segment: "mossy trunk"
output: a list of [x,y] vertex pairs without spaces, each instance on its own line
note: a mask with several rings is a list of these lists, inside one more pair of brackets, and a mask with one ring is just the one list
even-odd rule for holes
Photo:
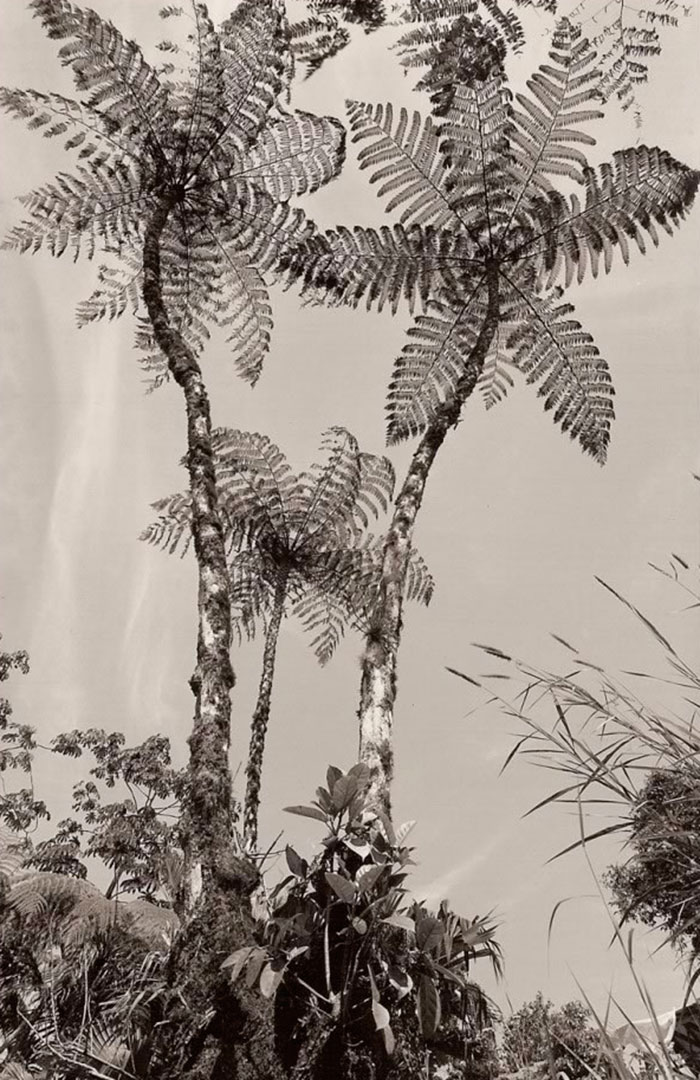
[[499,310],[497,269],[493,266],[487,271],[488,299],[487,312],[476,343],[466,363],[463,374],[452,396],[439,407],[423,435],[411,461],[403,484],[394,504],[394,512],[384,547],[378,615],[366,639],[362,662],[359,711],[359,759],[370,767],[372,776],[369,791],[370,803],[391,817],[391,783],[393,776],[393,718],[397,687],[397,659],[402,627],[403,591],[416,521],[423,499],[430,471],[449,430],[457,424],[465,402],[474,389],[498,326]]
[[266,737],[270,714],[277,645],[284,609],[288,578],[287,572],[278,577],[272,612],[265,637],[262,671],[257,700],[251,724],[251,735],[246,770],[247,784],[244,811],[244,837],[247,850],[252,851],[257,846],[258,834],[258,818],[260,801],[261,779]]
[[206,1080],[278,1076],[270,1008],[246,990],[234,990],[220,964],[236,948],[254,941],[249,897],[259,878],[254,868],[234,852],[232,830],[232,785],[229,764],[231,694],[234,678],[230,660],[231,636],[230,589],[222,524],[218,508],[209,401],[197,357],[170,319],[163,295],[161,273],[161,238],[176,202],[165,193],[155,207],[146,225],[143,254],[143,296],[156,342],[168,360],[169,373],[184,393],[187,422],[187,461],[192,505],[192,534],[198,569],[198,623],[196,665],[190,683],[195,700],[193,729],[189,739],[190,752],[187,787],[182,806],[182,832],[185,863],[183,895],[179,904],[184,923],[169,959],[168,991],[154,1035],[149,1078]]

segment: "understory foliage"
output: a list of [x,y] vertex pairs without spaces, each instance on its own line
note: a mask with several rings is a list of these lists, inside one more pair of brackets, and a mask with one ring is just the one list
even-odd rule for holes
[[[443,118],[436,120],[390,106],[350,102],[347,114],[360,162],[399,223],[379,229],[338,227],[301,245],[290,265],[312,295],[327,302],[396,310],[401,302],[424,309],[409,332],[409,340],[395,364],[388,399],[388,435],[390,443],[425,432],[439,408],[463,387],[487,312],[497,302],[497,327],[486,356],[472,377],[490,406],[503,399],[516,372],[535,385],[552,417],[598,461],[604,462],[613,412],[609,369],[590,336],[575,318],[573,306],[562,301],[563,287],[612,267],[616,250],[627,264],[632,241],[643,254],[647,238],[658,243],[658,226],[670,233],[693,203],[699,177],[662,150],[637,145],[616,153],[610,163],[590,168],[583,149],[595,141],[586,129],[603,114],[599,110],[601,77],[593,50],[574,25],[562,19],[555,34],[550,63],[540,69],[514,101],[500,71],[475,86],[458,85]],[[560,175],[577,186],[581,194],[562,195],[551,184]]]
[[[35,729],[14,719],[12,705],[6,697],[0,697],[0,828],[3,824],[12,830],[26,830],[40,818],[48,816],[44,802],[35,798],[31,778],[31,769],[34,752],[36,748]],[[29,656],[24,650],[9,652],[0,649],[0,683],[7,681],[15,671],[26,676],[29,672]],[[7,789],[7,776],[15,770],[19,770],[29,781],[28,785],[15,790]]]
[[[453,913],[445,902],[435,914],[409,898],[405,884],[412,858],[405,841],[412,822],[395,831],[389,819],[367,803],[370,769],[360,763],[346,773],[330,766],[326,782],[310,805],[287,807],[288,812],[320,822],[326,830],[318,854],[309,862],[288,846],[285,853],[288,873],[268,894],[268,916],[261,927],[258,943],[236,950],[223,964],[234,984],[243,979],[264,997],[275,999],[279,1048],[285,1067],[305,1076],[307,1072],[341,1076],[416,1075],[423,1047],[444,1060],[469,1061],[484,1029],[493,1025],[494,1008],[471,977],[471,967],[478,958],[488,958],[500,974],[501,954],[489,918],[464,919]],[[372,1069],[362,1056],[369,1053]]]
[[592,1021],[590,1010],[578,1001],[568,1002],[558,1009],[539,992],[533,1000],[524,1004],[504,1021],[500,1050],[503,1071],[511,1073],[537,1065],[544,1066],[545,1075],[560,1075],[562,1072],[572,1080],[584,1080],[595,1073],[600,1064],[600,1033]]

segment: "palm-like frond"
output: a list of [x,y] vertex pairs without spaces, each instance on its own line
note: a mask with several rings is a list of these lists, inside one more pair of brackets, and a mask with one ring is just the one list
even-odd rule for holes
[[299,196],[315,191],[335,173],[344,153],[345,131],[339,121],[298,111],[269,125],[246,155],[240,171],[240,176],[259,181],[274,199],[285,202],[294,196]]
[[358,153],[360,168],[371,170],[370,182],[380,184],[376,192],[380,198],[389,197],[386,207],[388,214],[403,206],[399,220],[404,227],[413,224],[455,227],[459,223],[446,196],[445,185],[447,167],[439,149],[439,130],[429,117],[424,122],[417,110],[411,115],[402,107],[395,119],[392,104],[374,106],[357,102],[347,102],[347,108],[354,143],[368,143]]
[[32,0],[31,6],[51,39],[67,40],[58,53],[63,64],[72,68],[76,87],[88,95],[87,103],[89,108],[98,112],[129,138],[142,137],[145,130],[156,143],[169,113],[168,95],[153,69],[145,60],[138,46],[125,38],[111,23],[89,10],[83,10],[66,0]]
[[619,250],[625,265],[629,262],[631,240],[643,254],[646,250],[645,233],[655,246],[658,242],[657,224],[670,234],[691,207],[698,187],[700,174],[679,162],[666,152],[655,148],[637,146],[615,153],[612,163],[604,163],[596,169],[587,167],[584,174],[585,200],[583,205],[575,193],[568,199],[554,192],[535,202],[533,216],[538,220],[538,236],[528,243],[515,256],[542,259],[547,285],[552,285],[563,270],[567,286],[575,277],[581,282],[589,268],[595,278],[602,263],[606,273],[611,269],[615,249]]
[[[58,56],[71,69],[83,102],[26,90],[2,90],[0,107],[46,136],[61,138],[67,150],[77,154],[78,166],[23,198],[27,218],[9,232],[5,245],[23,251],[93,257],[98,249],[116,257],[119,266],[102,266],[97,290],[78,309],[79,322],[119,317],[128,310],[138,313],[144,241],[156,207],[169,209],[159,233],[159,286],[170,323],[196,355],[204,348],[212,322],[227,329],[240,375],[254,383],[268,348],[272,319],[263,276],[278,269],[283,251],[307,238],[312,228],[302,212],[289,207],[289,198],[314,191],[337,174],[344,155],[344,131],[337,121],[304,113],[284,114],[278,102],[289,81],[288,32],[281,6],[273,0],[243,0],[221,27],[215,27],[203,2],[192,0],[188,12],[171,6],[160,14],[190,20],[184,49],[169,43],[174,55],[186,57],[172,80],[149,65],[137,46],[96,13],[65,0],[34,0],[32,6],[49,36],[62,42]],[[154,335],[140,323],[136,342],[155,384],[164,381],[167,366],[159,362]]]
[[523,308],[519,324],[508,343],[513,352],[513,365],[524,373],[528,382],[539,384],[538,394],[543,397],[546,410],[553,410],[553,420],[600,463],[604,463],[613,413],[612,399],[613,389],[607,363],[600,355],[591,337],[572,316],[574,309],[570,304],[557,304],[558,293],[540,298],[531,297]]
[[[600,461],[604,459],[612,415],[608,372],[590,337],[578,324],[567,327],[567,312],[556,308],[551,291],[562,272],[566,283],[611,266],[615,247],[627,262],[632,241],[644,252],[647,236],[656,244],[658,225],[670,233],[693,204],[699,175],[660,150],[636,147],[616,152],[612,163],[593,169],[587,163],[584,150],[595,141],[585,128],[600,116],[601,80],[594,51],[571,20],[558,22],[548,63],[541,66],[514,103],[503,72],[495,62],[484,79],[456,80],[442,96],[435,64],[431,83],[440,124],[384,107],[353,103],[348,108],[355,141],[361,142],[360,162],[401,220],[391,229],[350,229],[340,226],[301,244],[285,264],[292,275],[301,278],[305,290],[331,302],[396,310],[402,301],[423,306],[394,369],[388,395],[389,441],[422,434],[447,400],[463,404],[476,383],[490,407],[511,387],[514,365],[538,384],[555,419]],[[436,57],[419,51],[441,41],[446,50],[442,74],[459,70],[459,50],[467,48],[477,5],[469,0],[413,0],[409,20],[417,25],[415,62]],[[559,175],[584,187],[584,204],[578,195],[564,196],[551,187]],[[485,344],[481,332],[497,308],[497,318]]]
[[[221,429],[215,433],[214,442],[221,514],[229,553],[230,591],[234,627],[240,638],[253,638],[258,625],[268,623],[279,600],[279,585],[282,580],[289,613],[296,616],[312,637],[312,647],[323,664],[331,657],[347,626],[366,628],[378,594],[384,542],[375,540],[368,530],[371,522],[387,512],[392,499],[395,479],[393,467],[387,458],[362,452],[351,432],[338,427],[327,430],[321,445],[322,459],[296,475],[281,451],[266,435]],[[141,538],[168,551],[186,553],[190,540],[191,501],[186,494],[176,494],[153,504],[159,516],[144,532]],[[434,583],[418,554],[414,556],[405,592],[409,599],[428,603]]]
[[434,304],[431,313],[418,316],[414,325],[408,332],[409,338],[395,364],[389,389],[387,408],[389,442],[395,442],[418,434],[425,429],[439,407],[454,391],[465,371],[464,358],[471,352],[478,332],[478,320],[483,304],[478,283],[470,302],[455,312],[450,306]]

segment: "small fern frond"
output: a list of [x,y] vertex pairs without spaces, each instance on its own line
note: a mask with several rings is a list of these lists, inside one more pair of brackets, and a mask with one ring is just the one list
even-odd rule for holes
[[392,104],[374,106],[353,101],[346,103],[354,143],[365,144],[358,153],[359,168],[371,170],[370,183],[379,183],[377,193],[380,198],[389,197],[386,208],[388,214],[402,206],[399,221],[403,226],[413,224],[456,227],[458,221],[449,203],[445,189],[446,165],[439,151],[439,133],[431,118],[423,120],[417,110],[411,115],[402,107],[395,119]]
[[337,17],[327,13],[318,13],[290,25],[289,30],[291,51],[296,62],[305,66],[307,78],[319,70],[325,61],[336,55],[349,44],[351,37],[349,30]]
[[470,355],[478,337],[479,318],[483,311],[483,287],[478,285],[469,300],[456,310],[446,305],[433,304],[430,314],[418,316],[414,325],[409,331],[409,338],[395,364],[389,388],[387,408],[388,420],[388,442],[394,443],[419,434],[427,427],[440,405],[452,395],[468,364]]
[[15,117],[26,121],[29,130],[39,130],[45,138],[65,138],[64,149],[77,152],[78,159],[91,161],[94,168],[100,167],[114,157],[135,159],[138,154],[138,145],[119,133],[118,126],[107,117],[84,105],[58,94],[49,94],[31,90],[0,88],[0,107]]
[[72,68],[77,88],[88,95],[88,107],[97,110],[122,133],[142,139],[146,131],[157,145],[161,125],[170,113],[167,93],[154,71],[146,62],[139,47],[132,41],[127,41],[111,22],[104,20],[92,10],[82,10],[67,0],[32,0],[31,6],[51,39],[67,40],[58,53],[63,64]]
[[353,511],[354,515],[359,519],[362,528],[369,528],[370,517],[378,518],[380,514],[387,512],[393,498],[396,477],[393,465],[388,457],[362,453],[359,456],[360,471],[358,488]]
[[330,660],[344,636],[347,619],[347,611],[342,599],[323,586],[310,581],[307,585],[301,598],[294,603],[291,613],[300,621],[305,631],[312,636],[311,647],[322,666]]
[[428,606],[432,599],[435,589],[435,581],[424,559],[415,548],[411,546],[406,572],[404,587],[404,595],[405,599]]
[[215,215],[214,219],[221,243],[244,256],[263,273],[276,270],[287,258],[288,252],[303,244],[313,231],[302,210],[286,203],[277,201],[257,183],[243,178],[234,177],[222,182],[223,207],[217,204],[212,206]]
[[645,233],[654,245],[658,244],[657,224],[670,235],[693,204],[700,179],[700,174],[677,161],[668,153],[657,148],[635,146],[615,153],[612,162],[585,171],[585,202],[583,206],[575,194],[568,200],[554,192],[533,202],[533,217],[537,222],[537,234],[534,240],[525,243],[514,257],[539,258],[546,284],[550,287],[563,271],[567,287],[575,277],[582,282],[588,269],[596,277],[602,261],[605,272],[610,272],[615,249],[619,250],[625,264],[629,262],[631,240],[643,254],[646,250]]
[[481,394],[486,410],[491,409],[505,398],[508,392],[514,385],[514,381],[510,371],[513,366],[511,353],[505,349],[505,336],[503,326],[499,326],[493,344],[486,357],[483,370],[478,380],[477,387]]
[[530,95],[519,93],[515,95],[519,108],[513,108],[514,129],[511,138],[513,159],[522,180],[523,190],[529,187],[551,188],[550,176],[563,176],[582,183],[587,162],[586,155],[574,144],[595,145],[595,139],[579,127],[601,117],[603,113],[591,104],[600,102],[600,72],[595,66],[596,54],[579,29],[564,18],[557,26],[550,53],[551,63],[541,67],[527,83]]
[[259,184],[277,201],[287,202],[294,196],[301,196],[315,191],[338,175],[344,158],[345,130],[339,122],[329,117],[320,117],[298,111],[267,126],[246,156],[237,172],[240,176]]
[[236,544],[250,543],[262,536],[288,538],[288,501],[294,486],[294,478],[284,454],[266,435],[219,428],[214,434],[213,442],[220,495],[220,509],[226,531]]
[[189,493],[179,492],[168,497],[158,500],[151,505],[158,514],[158,520],[146,527],[140,535],[139,539],[167,551],[170,555],[179,552],[183,558],[191,542],[191,497]]
[[232,627],[239,641],[252,640],[255,636],[258,624],[266,618],[273,606],[276,579],[275,568],[270,559],[259,550],[234,550],[230,554],[229,564],[230,594],[232,613]]
[[605,462],[611,423],[614,418],[612,399],[614,393],[607,363],[601,356],[591,337],[572,316],[574,308],[567,304],[555,304],[560,294],[556,291],[545,298],[529,297],[523,306],[519,322],[508,343],[514,366],[524,374],[529,384],[539,383],[538,395],[544,398],[544,410],[553,410],[553,421],[581,444],[582,448],[601,464]]
[[327,460],[323,463],[314,463],[309,470],[300,474],[294,527],[295,545],[304,545],[329,526],[344,528],[350,525],[360,483],[360,455],[357,441],[349,431],[340,427],[333,427],[323,434],[321,450]]
[[134,316],[138,315],[141,299],[141,286],[142,270],[135,260],[125,258],[126,266],[100,266],[98,273],[98,285],[90,297],[78,304],[76,311],[77,325],[81,327],[91,322],[103,319],[113,320],[122,316],[129,309]]

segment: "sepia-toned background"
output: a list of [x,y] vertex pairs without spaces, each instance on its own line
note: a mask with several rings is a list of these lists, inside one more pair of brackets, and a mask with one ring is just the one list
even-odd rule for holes
[[[439,586],[430,609],[409,608],[400,661],[396,737],[395,816],[416,821],[414,891],[433,902],[445,895],[466,916],[496,909],[508,976],[495,995],[516,1005],[539,989],[558,1002],[586,993],[601,1008],[610,989],[632,1015],[643,1010],[619,950],[609,947],[610,922],[581,851],[547,865],[548,858],[577,837],[578,823],[558,807],[522,818],[558,781],[518,760],[499,778],[516,727],[474,689],[445,670],[448,665],[477,676],[493,667],[470,643],[491,643],[543,666],[566,670],[566,654],[549,635],[557,632],[607,668],[661,668],[651,640],[593,579],[602,576],[658,621],[691,661],[700,659],[696,619],[666,582],[647,567],[674,552],[696,562],[700,554],[700,461],[699,272],[700,212],[671,241],[663,233],[659,249],[568,294],[614,372],[617,414],[608,465],[599,469],[554,427],[531,388],[518,381],[505,403],[488,413],[474,398],[434,469],[418,530],[418,544]],[[91,290],[95,266],[2,253],[0,624],[4,648],[29,650],[32,673],[9,688],[17,719],[36,725],[42,741],[73,727],[121,728],[134,741],[156,730],[169,734],[182,761],[192,712],[189,678],[196,629],[194,561],[172,559],[137,541],[153,500],[183,486],[184,431],[181,401],[169,385],[146,397],[128,320],[75,330],[74,307]],[[313,460],[324,428],[347,425],[367,452],[383,452],[385,386],[410,318],[303,307],[295,292],[273,291],[274,345],[255,391],[238,380],[225,346],[214,338],[204,360],[216,424],[266,432],[299,469]],[[308,799],[330,761],[347,768],[355,758],[360,640],[350,635],[328,668],[319,668],[298,625],[283,626],[263,787],[262,839],[271,843],[282,828],[303,853],[312,847],[308,824],[284,816],[281,807]],[[637,141],[660,146],[699,168],[700,8],[679,29],[664,36],[664,55],[652,64],[650,86],[639,90],[643,127],[613,102],[598,127],[594,161]],[[345,98],[428,108],[387,48],[387,33],[357,34],[350,48],[297,88],[294,105],[343,117]],[[71,92],[70,80],[22,0],[2,0],[1,83]],[[2,121],[2,228],[22,211],[13,198],[61,169],[61,149],[10,121]],[[356,166],[352,146],[344,175],[305,203],[318,224],[380,224],[384,209]],[[233,769],[244,757],[260,658],[259,642],[235,653]],[[660,939],[637,929],[634,953],[659,1011],[676,1005],[680,977],[667,950],[651,957]],[[158,41],[160,0],[92,0],[92,6],[148,47]],[[38,794],[60,812],[68,807],[73,775],[63,760],[52,774],[38,767]],[[546,55],[547,40],[531,15],[528,50],[509,64],[514,81],[523,80]],[[614,844],[602,844],[592,852],[600,869],[617,856]],[[390,451],[400,476],[411,445]],[[675,693],[649,690],[661,703],[676,707]],[[571,896],[558,912],[548,944],[548,925],[554,904]],[[226,14],[226,0],[211,0],[216,19]]]

